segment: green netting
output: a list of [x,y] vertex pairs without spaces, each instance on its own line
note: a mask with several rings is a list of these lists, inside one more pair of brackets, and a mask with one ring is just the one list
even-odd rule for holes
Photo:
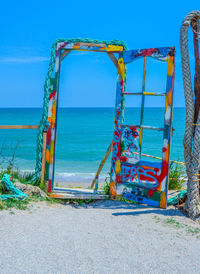
[[6,194],[0,195],[0,199],[2,200],[13,199],[15,198],[20,200],[25,198],[26,196],[26,194],[25,194],[20,190],[16,188],[10,180],[10,178],[8,174],[5,174],[2,179],[2,182],[5,186],[8,191],[12,192],[12,194]]
[[174,205],[178,204],[179,201],[185,198],[186,194],[187,194],[187,190],[184,190],[182,191],[178,194],[174,196],[167,199],[167,205]]

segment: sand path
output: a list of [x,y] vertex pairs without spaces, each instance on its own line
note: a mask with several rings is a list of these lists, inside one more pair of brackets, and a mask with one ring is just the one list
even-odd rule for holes
[[182,215],[180,211],[173,208],[162,210],[140,205],[128,204],[116,201],[101,201],[85,206],[57,205],[47,205],[43,203],[34,204],[30,211],[14,211],[14,215],[7,211],[0,211],[0,273],[6,273],[181,273],[200,273],[200,226]]

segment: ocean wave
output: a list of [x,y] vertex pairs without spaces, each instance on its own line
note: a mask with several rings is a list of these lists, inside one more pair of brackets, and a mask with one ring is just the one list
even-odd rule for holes
[[[92,182],[95,176],[95,173],[72,173],[60,172],[55,174],[55,182],[88,182]],[[104,181],[107,176],[107,174],[101,174],[99,177],[99,181]]]

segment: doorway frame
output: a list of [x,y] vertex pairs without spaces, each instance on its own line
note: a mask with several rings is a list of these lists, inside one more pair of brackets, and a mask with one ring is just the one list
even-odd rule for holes
[[58,42],[56,46],[56,52],[55,61],[54,72],[50,80],[50,87],[48,101],[48,113],[46,129],[47,132],[46,137],[45,174],[45,181],[48,181],[48,191],[50,194],[53,190],[57,190],[54,186],[55,167],[56,155],[57,124],[58,117],[59,89],[60,75],[61,63],[68,54],[72,51],[84,51],[99,52],[106,53],[109,57],[118,70],[118,60],[114,54],[116,53],[120,55],[121,52],[125,50],[124,46],[122,45],[113,44],[85,42]]

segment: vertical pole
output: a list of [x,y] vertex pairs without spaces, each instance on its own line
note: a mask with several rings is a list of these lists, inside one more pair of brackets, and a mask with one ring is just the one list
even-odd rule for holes
[[143,126],[144,110],[145,94],[144,96],[145,88],[146,72],[146,57],[144,57],[143,74],[142,92],[142,96],[141,109],[140,122],[140,126],[139,143],[140,150],[139,153],[139,159],[141,158],[142,142],[143,133],[143,129],[142,125]]
[[95,189],[97,188],[98,190],[98,179],[101,171],[104,165],[112,150],[113,141],[112,141],[107,150],[102,160],[96,173],[95,177],[92,182],[91,186],[91,190],[95,185]]
[[61,57],[61,51],[63,44],[59,44],[58,42],[57,47],[57,51],[55,65],[55,76],[53,90],[52,100],[51,105],[49,102],[51,124],[50,125],[51,132],[50,149],[50,156],[49,175],[48,192],[50,192],[53,190],[54,186],[55,163],[56,144],[57,128],[57,122],[58,116],[57,118],[58,109],[59,89],[60,68],[61,62],[60,55]]
[[96,177],[96,182],[94,191],[96,194],[98,190],[99,180],[99,176]]
[[45,170],[46,156],[46,142],[47,132],[45,129],[43,132],[43,145],[42,156],[42,160],[41,175],[41,183],[44,183]]
[[175,60],[175,53],[176,55],[175,49],[171,49],[171,51],[168,55],[167,60],[167,76],[166,91],[165,104],[164,125],[163,138],[162,159],[162,169],[167,171],[164,173],[166,173],[165,182],[163,180],[163,184],[165,184],[165,200],[164,197],[163,198],[160,202],[160,207],[165,208],[167,207],[168,184],[169,182],[169,174],[170,152],[170,148],[172,132],[172,128],[173,106],[174,92]]
[[116,195],[116,184],[117,176],[120,172],[121,168],[120,158],[121,148],[121,132],[122,114],[122,110],[123,106],[122,101],[122,95],[124,91],[125,77],[125,66],[123,58],[123,53],[121,53],[118,60],[118,67],[117,82],[116,97],[115,110],[114,131],[113,145],[111,146],[112,152],[111,158],[112,160],[111,169],[110,182],[111,180],[110,187],[110,191],[111,195]]
[[194,84],[195,102],[195,112],[194,123],[198,122],[197,121],[200,105],[200,65],[199,46],[199,36],[198,38],[199,30],[199,21],[198,17],[194,17],[194,18],[191,24],[193,32],[194,51],[195,59],[195,71]]
[[[200,34],[199,25],[199,20],[198,16],[194,16],[194,17],[191,23],[192,28],[193,32],[194,51],[195,59],[195,69],[194,84],[195,102],[195,107],[194,120],[194,124],[196,124],[198,117],[200,106],[200,65],[199,46],[199,39],[198,35]],[[200,175],[199,176],[199,194],[200,192]],[[199,173],[200,174],[200,170]]]

